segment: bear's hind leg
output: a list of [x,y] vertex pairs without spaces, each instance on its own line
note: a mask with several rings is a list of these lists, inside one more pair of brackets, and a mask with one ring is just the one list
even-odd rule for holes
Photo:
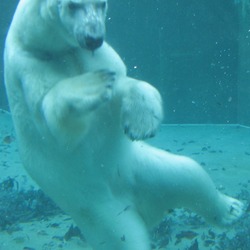
[[86,215],[86,211],[82,211],[78,216],[73,218],[81,229],[88,242],[93,248],[95,250],[150,250],[150,244],[147,230],[145,225],[143,221],[134,209],[130,206],[119,204],[119,201],[115,201],[105,205],[102,204],[96,205],[98,208],[96,212],[94,206]]
[[145,221],[150,223],[165,211],[176,208],[187,208],[203,216],[209,222],[220,226],[232,224],[239,219],[243,212],[243,205],[240,201],[222,194],[217,189],[209,176],[198,163],[187,157],[175,155],[149,146],[142,143],[138,143],[137,152],[137,162],[135,165],[136,187],[136,195],[139,208]]

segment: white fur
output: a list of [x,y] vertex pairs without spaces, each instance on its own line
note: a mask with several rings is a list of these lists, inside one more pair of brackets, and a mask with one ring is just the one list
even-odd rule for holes
[[[117,53],[105,42],[100,48],[93,52],[80,48],[70,31],[70,27],[79,20],[69,17],[66,10],[62,11],[57,5],[58,0],[21,0],[7,37],[5,53],[5,69],[6,85],[13,118],[19,142],[21,156],[26,169],[42,188],[58,205],[72,216],[91,245],[97,250],[150,250],[147,228],[159,221],[164,211],[177,207],[186,207],[192,209],[205,217],[208,221],[220,225],[230,224],[239,218],[242,212],[241,202],[219,193],[208,176],[198,164],[189,158],[171,154],[152,147],[140,141],[154,135],[162,118],[161,98],[157,90],[147,83],[126,77],[126,68]],[[66,6],[69,0],[61,0],[61,5]],[[85,4],[85,0],[77,0],[78,3]]]

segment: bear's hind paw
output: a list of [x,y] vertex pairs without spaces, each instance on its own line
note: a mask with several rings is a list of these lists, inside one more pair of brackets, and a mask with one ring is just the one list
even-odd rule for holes
[[224,195],[223,199],[226,204],[226,208],[225,210],[223,215],[222,213],[221,223],[219,223],[223,226],[225,226],[230,225],[234,223],[243,215],[244,211],[244,204],[240,201],[231,197],[230,197]]

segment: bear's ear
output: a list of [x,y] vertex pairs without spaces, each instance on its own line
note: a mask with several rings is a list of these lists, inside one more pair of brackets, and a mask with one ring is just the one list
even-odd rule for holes
[[46,9],[48,14],[51,19],[53,19],[58,18],[59,14],[59,9],[62,3],[61,4],[61,0],[46,0]]
[[106,5],[105,8],[106,6],[106,10],[105,10],[107,14],[108,8],[108,1],[105,1]]

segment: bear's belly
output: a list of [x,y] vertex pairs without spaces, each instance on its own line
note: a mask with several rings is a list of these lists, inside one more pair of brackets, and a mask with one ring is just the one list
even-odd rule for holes
[[96,131],[91,131],[82,143],[75,150],[70,150],[59,148],[56,143],[49,135],[42,136],[34,129],[29,128],[30,134],[23,133],[19,136],[21,156],[25,167],[30,176],[34,179],[44,192],[49,196],[66,212],[75,214],[80,209],[91,203],[99,203],[102,198],[109,199],[112,193],[116,193],[119,197],[123,191],[119,192],[119,190],[126,190],[128,185],[126,179],[122,181],[118,180],[119,176],[128,176],[131,158],[130,152],[131,142],[126,138],[118,134],[111,138],[104,134],[98,133],[98,141],[96,135]]

